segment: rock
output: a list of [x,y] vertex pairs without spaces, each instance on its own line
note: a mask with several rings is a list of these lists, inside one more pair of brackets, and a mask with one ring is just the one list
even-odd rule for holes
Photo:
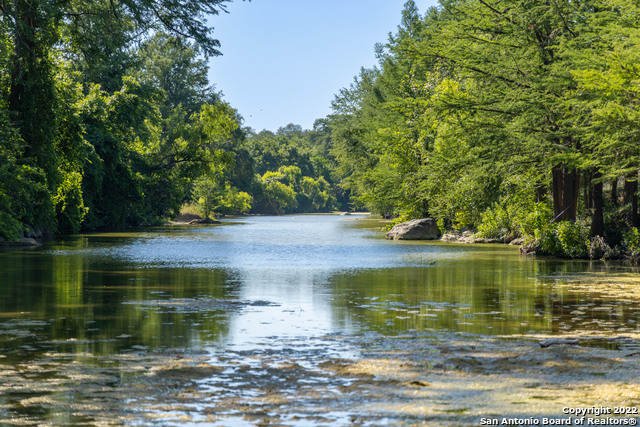
[[24,237],[35,239],[37,239],[42,238],[44,234],[43,234],[42,230],[29,228],[24,234]]
[[458,243],[474,243],[475,241],[474,237],[460,235],[460,234],[451,233],[447,233],[447,234],[442,235],[441,240],[444,241]]
[[31,238],[24,237],[24,238],[19,239],[17,243],[21,246],[39,246],[40,244],[35,239]]
[[204,218],[206,219],[194,219],[190,221],[189,220],[189,224],[221,224],[221,221],[216,220],[208,218]]
[[348,216],[352,214],[349,212],[344,212],[339,215],[345,216]]
[[436,222],[433,218],[424,218],[408,221],[394,226],[393,229],[386,234],[386,238],[390,240],[434,240],[440,238],[441,234]]
[[560,338],[551,338],[539,342],[539,345],[543,348],[547,348],[553,345],[579,345],[580,343],[578,339],[574,339],[570,338],[566,339]]
[[482,237],[477,237],[470,231],[465,231],[461,234],[450,233],[448,234],[444,234],[441,239],[443,241],[469,244],[498,243],[502,244],[508,241],[504,238]]
[[40,244],[35,239],[27,237],[24,237],[16,241],[7,241],[1,238],[0,239],[0,246],[18,247],[39,246]]
[[506,243],[504,239],[500,238],[474,238],[473,244],[474,243]]
[[446,233],[441,236],[441,240],[444,241],[456,242],[457,241],[461,238],[461,236],[454,234],[450,233]]

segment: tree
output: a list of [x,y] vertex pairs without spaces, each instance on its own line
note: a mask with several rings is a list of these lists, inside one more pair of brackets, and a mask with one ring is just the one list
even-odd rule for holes
[[[56,231],[78,231],[82,223],[89,227],[121,227],[127,224],[148,222],[176,205],[175,199],[186,191],[173,186],[169,199],[157,209],[144,195],[162,195],[161,183],[172,182],[168,174],[156,174],[163,168],[152,164],[154,150],[169,138],[162,137],[158,111],[167,116],[180,117],[174,106],[181,105],[190,113],[200,110],[201,103],[218,101],[204,82],[205,70],[199,52],[204,56],[217,55],[219,46],[206,22],[208,16],[224,11],[226,0],[203,1],[199,0],[173,1],[124,0],[119,2],[37,0],[33,1],[18,0],[0,4],[1,63],[0,80],[0,102],[2,134],[13,135],[4,147],[7,168],[3,169],[2,197],[18,198],[5,206],[0,234],[13,237],[27,227]],[[136,85],[130,77],[144,64],[158,76],[163,75],[160,60],[155,68],[141,56],[140,44],[151,45],[166,34],[164,45],[171,53],[180,75],[191,87],[180,86],[181,80],[165,78],[156,85]],[[170,99],[159,109],[163,92]],[[173,167],[174,177],[183,176]]]

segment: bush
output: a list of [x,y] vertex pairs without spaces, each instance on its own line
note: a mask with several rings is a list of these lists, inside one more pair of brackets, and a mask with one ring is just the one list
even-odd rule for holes
[[252,196],[245,192],[240,191],[227,185],[224,195],[220,198],[220,203],[216,208],[216,212],[219,212],[223,214],[239,214],[248,212],[251,208],[253,201]]
[[623,232],[622,238],[622,242],[623,250],[631,254],[632,256],[640,253],[640,231],[637,227],[633,227]]
[[482,215],[481,222],[478,228],[478,235],[482,237],[493,238],[502,238],[506,236],[515,234],[513,230],[513,222],[504,206],[495,203],[491,209],[487,209]]
[[588,254],[590,243],[588,237],[589,233],[587,227],[576,222],[564,221],[557,224],[557,231],[562,250],[562,255],[572,258],[586,258]]
[[588,228],[584,225],[577,222],[567,221],[547,225],[535,230],[535,237],[537,244],[537,252],[542,254],[562,257],[577,258],[586,258],[589,254],[590,242],[588,238]]
[[536,202],[536,181],[533,177],[525,175],[516,175],[504,181],[500,187],[500,199],[483,212],[478,227],[478,234],[483,237],[497,238],[534,237],[536,230],[543,230],[552,220],[552,210],[549,202]]
[[509,200],[501,199],[501,201],[495,204],[483,213],[480,225],[478,227],[478,234],[483,237],[494,238],[535,236],[536,230],[543,230],[552,218],[551,209],[548,203],[542,202],[532,203],[512,204]]
[[540,253],[546,255],[561,255],[562,251],[562,246],[559,240],[556,227],[552,224],[549,224],[534,231],[535,240],[537,241],[537,246],[536,253]]

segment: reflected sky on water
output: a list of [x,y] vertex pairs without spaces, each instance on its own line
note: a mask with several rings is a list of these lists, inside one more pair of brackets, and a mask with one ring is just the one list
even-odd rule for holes
[[577,329],[635,329],[639,320],[639,298],[613,291],[609,284],[584,285],[595,278],[619,277],[627,290],[634,289],[637,269],[622,265],[521,257],[515,247],[500,245],[470,245],[435,242],[385,241],[380,221],[363,216],[299,215],[276,217],[253,217],[225,220],[221,226],[165,227],[150,230],[79,235],[50,241],[38,248],[0,252],[0,332],[6,331],[0,345],[2,352],[42,351],[55,346],[82,347],[94,352],[122,351],[127,349],[247,347],[266,337],[319,336],[336,332],[355,333],[373,331],[391,334],[418,331],[443,330],[487,334],[559,333]]

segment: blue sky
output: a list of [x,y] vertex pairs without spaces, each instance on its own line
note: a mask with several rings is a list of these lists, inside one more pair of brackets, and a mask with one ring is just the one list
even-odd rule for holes
[[[330,105],[336,92],[350,84],[363,66],[369,68],[376,64],[374,43],[386,42],[389,32],[395,33],[401,18],[401,13],[405,0],[254,0],[250,2],[235,0],[228,5],[229,14],[222,13],[210,20],[215,36],[221,43],[223,56],[211,58],[209,78],[224,95],[224,99],[237,109],[244,118],[244,124],[258,131],[265,129],[274,131],[290,123],[298,124],[307,129],[312,128],[315,119],[324,117],[331,112]],[[422,15],[428,7],[437,5],[437,0],[415,0]]]

